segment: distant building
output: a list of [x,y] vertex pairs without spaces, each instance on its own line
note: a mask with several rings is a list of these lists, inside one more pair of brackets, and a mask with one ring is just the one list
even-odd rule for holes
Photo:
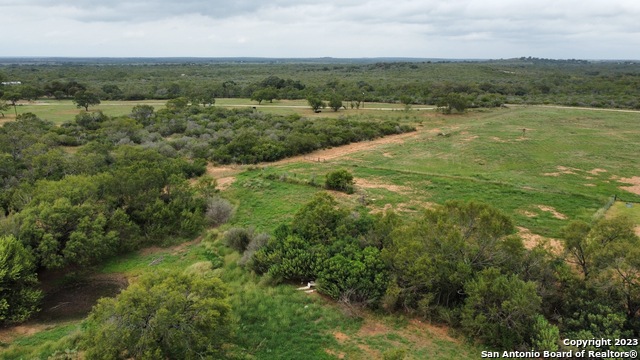
[[19,85],[23,84],[19,81],[10,81],[8,82],[3,82],[0,84],[5,85]]

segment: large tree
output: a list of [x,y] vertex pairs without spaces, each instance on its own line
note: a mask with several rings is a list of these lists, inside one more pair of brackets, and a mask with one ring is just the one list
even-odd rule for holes
[[391,266],[394,277],[386,302],[386,306],[418,309],[424,313],[432,313],[439,308],[452,308],[461,305],[464,299],[464,284],[475,277],[477,273],[487,268],[504,266],[511,256],[507,241],[514,230],[512,222],[508,217],[489,205],[471,202],[452,201],[434,210],[428,210],[413,223],[395,231],[392,236],[392,243],[384,249],[383,255]]
[[10,323],[21,322],[27,320],[37,309],[38,304],[42,296],[41,292],[36,289],[37,283],[37,278],[35,270],[35,264],[33,255],[17,240],[12,236],[0,236],[0,325]]
[[338,95],[339,94],[335,94],[330,98],[329,102],[329,106],[332,110],[336,112],[341,108],[343,107],[343,100],[342,96]]
[[251,96],[251,100],[258,101],[258,104],[265,100],[268,100],[269,102],[273,102],[273,98],[274,99],[278,98],[278,94],[276,89],[271,87],[266,87],[268,88],[264,88],[254,91],[252,95]]
[[319,112],[320,108],[325,108],[326,106],[325,102],[320,99],[320,98],[313,96],[307,98],[307,102],[314,112]]
[[100,98],[95,93],[87,91],[79,91],[75,93],[73,101],[79,109],[81,107],[88,111],[89,106],[92,106],[100,104]]
[[488,268],[480,273],[477,278],[464,284],[467,297],[462,313],[462,326],[469,334],[492,345],[508,349],[512,349],[530,341],[533,334],[533,328],[541,306],[541,299],[536,292],[536,284],[532,282],[525,282],[516,275],[503,275],[498,268]]
[[209,272],[197,273],[158,272],[144,275],[115,298],[105,298],[100,300],[89,317],[89,325],[83,341],[87,359],[190,359],[219,358],[223,353],[223,345],[229,341],[233,327],[230,304],[227,299],[227,289],[220,279],[212,276]]
[[3,94],[2,99],[10,102],[14,109],[16,115],[17,117],[17,103],[22,97],[22,95],[17,91],[8,91]]

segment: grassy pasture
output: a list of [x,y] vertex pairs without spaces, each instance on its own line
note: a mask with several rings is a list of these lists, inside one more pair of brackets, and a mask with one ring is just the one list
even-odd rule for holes
[[[380,211],[391,208],[408,217],[423,209],[452,199],[477,200],[488,202],[509,214],[518,226],[547,237],[557,237],[560,228],[572,219],[591,220],[592,215],[614,194],[626,201],[640,202],[640,196],[620,188],[628,185],[617,180],[639,176],[640,161],[637,157],[637,145],[640,141],[640,113],[631,113],[533,107],[470,112],[466,114],[447,116],[424,110],[405,112],[399,104],[396,111],[374,110],[325,111],[319,116],[360,116],[364,118],[393,119],[417,126],[418,132],[399,141],[373,143],[358,150],[328,149],[310,155],[325,161],[320,162],[301,159],[238,169],[225,176],[234,176],[234,182],[222,194],[236,205],[235,218],[221,231],[233,226],[254,226],[260,231],[268,231],[287,220],[321,188],[310,184],[322,184],[326,173],[339,168],[349,169],[356,177],[356,194],[331,193],[341,202],[356,207],[364,200],[369,211]],[[160,268],[185,268],[195,262],[207,260],[211,250],[224,259],[224,268],[218,271],[231,290],[231,300],[239,326],[236,342],[240,348],[259,359],[381,359],[386,349],[399,348],[407,351],[408,359],[478,359],[481,349],[462,340],[453,339],[442,329],[401,316],[385,316],[368,313],[350,316],[348,310],[319,296],[294,291],[297,284],[270,286],[237,266],[239,255],[223,246],[213,234],[198,242],[161,249],[148,250],[112,259],[94,271],[105,274],[122,274],[134,282],[137,275]],[[47,324],[44,330],[31,335],[21,335],[0,346],[0,359],[36,358],[45,357],[55,349],[74,348],[73,340],[79,330],[79,321]],[[275,101],[259,107],[259,111],[311,115],[304,102]],[[97,107],[109,115],[126,114],[134,104],[104,103]],[[629,207],[617,202],[606,215],[626,212],[640,225],[640,206]],[[45,119],[66,105],[68,111],[79,111],[70,104],[52,106],[33,105],[34,112]],[[248,102],[219,99],[216,106],[255,106]],[[149,265],[161,257],[158,265]]]
[[[216,99],[216,106],[231,107],[256,107],[257,111],[281,115],[290,115],[296,113],[309,117],[333,117],[356,114],[365,115],[377,114],[381,111],[403,111],[405,107],[401,104],[371,103],[365,103],[365,108],[344,110],[337,112],[327,108],[316,114],[309,107],[306,100],[276,100],[272,102],[264,101],[260,104],[249,99],[231,98]],[[36,114],[41,118],[59,124],[68,121],[72,121],[77,114],[84,110],[79,108],[70,100],[58,100],[44,99],[35,101],[18,103],[17,110],[18,115],[29,112]],[[162,100],[145,100],[143,101],[102,101],[99,105],[90,107],[89,111],[100,111],[109,116],[120,116],[130,114],[132,108],[136,105],[144,104],[153,106],[157,110],[164,108],[166,101]],[[0,117],[0,124],[16,119],[13,107],[4,112],[5,117]],[[416,106],[416,110],[430,107]],[[345,106],[349,109],[349,104],[345,102]]]
[[[356,178],[357,193],[351,196],[339,195],[340,199],[355,204],[364,195],[373,211],[391,207],[407,214],[450,199],[477,200],[491,203],[512,216],[517,224],[543,236],[554,237],[570,219],[590,220],[593,214],[614,194],[634,202],[640,200],[639,196],[620,188],[623,184],[616,179],[637,176],[640,163],[633,148],[640,142],[640,127],[637,113],[609,113],[570,109],[554,109],[533,107],[473,112],[457,116],[444,116],[425,111],[396,115],[403,121],[417,124],[419,130],[415,137],[332,158],[325,162],[301,161],[270,165],[260,172],[243,173],[229,193],[240,202],[239,212],[235,222],[243,225],[257,221],[257,225],[265,224],[268,229],[273,219],[286,215],[277,209],[294,209],[295,197],[307,198],[316,188],[264,179],[267,173],[308,181],[312,178],[322,184],[324,174],[336,168],[350,169]],[[269,190],[254,190],[243,184],[254,181]],[[269,204],[269,210],[263,212],[261,204]],[[323,157],[321,152],[312,156]]]

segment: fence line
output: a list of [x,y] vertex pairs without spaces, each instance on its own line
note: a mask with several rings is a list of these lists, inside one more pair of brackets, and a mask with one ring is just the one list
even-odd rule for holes
[[597,210],[595,214],[593,216],[593,220],[597,220],[603,217],[605,214],[609,209],[617,200],[617,196],[613,194],[604,206]]

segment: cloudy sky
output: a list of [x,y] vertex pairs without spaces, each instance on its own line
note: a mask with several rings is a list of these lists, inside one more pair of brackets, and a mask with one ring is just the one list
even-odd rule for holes
[[508,58],[524,56],[565,59],[640,59],[640,0],[327,0],[323,1],[295,0],[0,0],[3,33],[0,56],[165,57],[406,57],[431,58]]

